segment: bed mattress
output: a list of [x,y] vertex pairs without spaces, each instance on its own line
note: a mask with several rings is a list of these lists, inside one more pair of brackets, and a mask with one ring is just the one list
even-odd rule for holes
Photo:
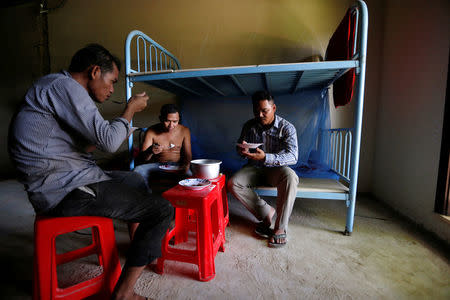
[[322,89],[327,87],[349,70],[358,67],[359,62],[355,60],[346,60],[344,61],[332,61],[276,64],[256,65],[210,68],[170,70],[147,72],[132,72],[127,75],[131,82],[145,82],[149,84],[181,96],[248,96],[259,90],[269,90],[273,95],[294,94],[303,90],[314,89]]
[[[300,178],[299,184],[297,190],[297,198],[319,198],[326,199],[347,200],[348,196],[349,188],[338,180],[322,178]],[[265,187],[258,187],[255,189],[258,194],[264,196],[276,196],[277,191],[275,187]]]

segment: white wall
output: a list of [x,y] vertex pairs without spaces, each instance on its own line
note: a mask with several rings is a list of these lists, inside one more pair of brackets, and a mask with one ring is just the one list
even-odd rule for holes
[[443,222],[434,211],[435,197],[442,131],[449,52],[450,6],[448,0],[423,1],[419,0],[385,1],[385,17],[383,51],[378,114],[372,190],[375,196],[404,215],[434,232],[445,240],[450,241],[450,226]]

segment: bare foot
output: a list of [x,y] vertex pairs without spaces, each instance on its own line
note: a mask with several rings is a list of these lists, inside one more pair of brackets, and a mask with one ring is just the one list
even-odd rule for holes
[[142,296],[141,296],[134,293],[132,297],[131,296],[130,300],[145,300],[149,298]]
[[125,266],[117,283],[114,291],[112,297],[113,300],[125,300],[132,299],[139,300],[137,299],[145,300],[146,298],[142,296],[138,295],[134,292],[134,287],[137,280],[146,266],[129,267]]
[[[273,234],[270,238],[269,241],[269,246],[274,247],[279,247],[283,246],[287,243],[286,232],[284,229],[274,229]],[[279,235],[278,236],[278,237],[275,236]]]

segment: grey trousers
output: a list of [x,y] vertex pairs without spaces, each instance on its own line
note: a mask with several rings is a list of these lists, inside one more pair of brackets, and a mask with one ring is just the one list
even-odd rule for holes
[[266,185],[272,186],[277,188],[276,216],[275,229],[283,229],[287,231],[289,218],[295,201],[299,179],[295,172],[288,166],[276,167],[261,167],[245,166],[231,177],[228,183],[228,190],[260,221],[269,215],[272,210],[271,206],[254,192],[254,187]]

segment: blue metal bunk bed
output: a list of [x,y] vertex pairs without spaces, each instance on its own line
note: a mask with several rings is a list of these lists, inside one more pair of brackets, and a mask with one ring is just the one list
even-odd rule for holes
[[[353,229],[359,162],[364,95],[368,18],[367,7],[363,0],[358,0],[355,6],[350,9],[356,20],[356,29],[353,55],[349,60],[240,66],[196,69],[182,69],[177,58],[148,36],[137,30],[130,32],[126,40],[125,48],[126,70],[126,96],[128,100],[131,96],[134,83],[143,82],[183,97],[225,97],[250,96],[254,91],[266,89],[275,95],[292,94],[311,89],[322,91],[326,90],[339,78],[350,70],[355,70],[356,77],[354,101],[355,105],[354,128],[345,128],[325,129],[321,134],[327,137],[327,145],[329,149],[326,162],[332,172],[337,175],[337,179],[321,178],[301,178],[297,194],[297,198],[314,198],[346,201],[347,208],[345,234],[350,235]],[[259,187],[255,190],[262,196],[276,196],[276,188]],[[129,151],[133,152],[133,135],[129,139]],[[134,169],[134,161],[132,160],[129,168]]]

